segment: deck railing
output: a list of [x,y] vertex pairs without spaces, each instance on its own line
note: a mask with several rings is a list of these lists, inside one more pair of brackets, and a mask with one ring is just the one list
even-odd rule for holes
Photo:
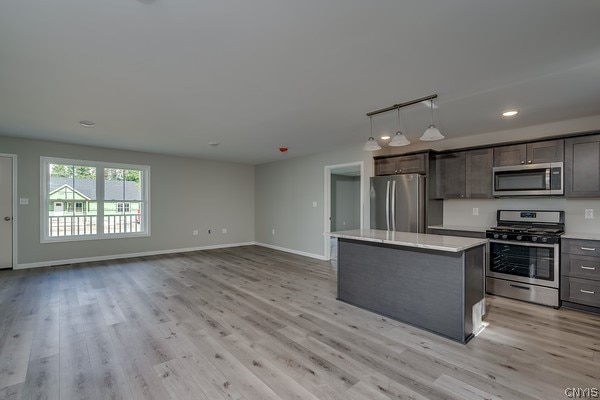
[[[75,215],[73,216],[49,216],[49,237],[92,235],[97,234],[97,215]],[[142,228],[140,222],[140,215],[136,214],[122,214],[118,215],[105,215],[103,219],[104,233],[128,233],[141,232]]]

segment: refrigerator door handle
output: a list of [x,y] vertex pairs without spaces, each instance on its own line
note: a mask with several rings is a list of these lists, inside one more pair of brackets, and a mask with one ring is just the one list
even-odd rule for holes
[[387,229],[389,232],[390,228],[390,181],[387,181],[386,190],[386,221]]
[[396,181],[394,180],[392,185],[391,202],[391,212],[392,230],[395,231],[396,229],[395,207],[396,203],[395,204],[396,190]]

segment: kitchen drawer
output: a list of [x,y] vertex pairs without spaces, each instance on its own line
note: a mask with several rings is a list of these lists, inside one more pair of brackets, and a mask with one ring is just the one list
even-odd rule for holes
[[574,255],[579,255],[595,257],[600,257],[600,241],[591,240],[569,239],[562,239],[562,253],[566,253]]
[[563,253],[561,257],[561,263],[562,275],[567,275],[572,277],[576,277],[600,281],[600,258],[596,257],[583,256]]
[[563,277],[561,284],[562,284],[561,295],[561,300],[596,307],[600,307],[600,282],[596,281],[569,277]]

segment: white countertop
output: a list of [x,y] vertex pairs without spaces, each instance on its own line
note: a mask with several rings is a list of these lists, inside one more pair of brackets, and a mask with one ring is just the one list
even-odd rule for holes
[[596,240],[600,240],[600,233],[583,233],[569,232],[565,232],[560,238],[573,239]]
[[479,232],[484,232],[489,228],[481,227],[472,227],[468,226],[452,225],[430,225],[432,226],[428,226],[428,228],[433,229],[437,229],[454,230],[458,231]]
[[359,229],[353,230],[333,232],[326,233],[326,235],[333,237],[373,242],[435,250],[451,252],[458,252],[487,243],[487,239],[468,238],[452,236],[403,232],[368,229]]

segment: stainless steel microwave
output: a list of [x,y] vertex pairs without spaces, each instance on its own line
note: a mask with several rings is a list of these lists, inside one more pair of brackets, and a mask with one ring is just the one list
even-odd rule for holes
[[533,164],[524,165],[497,167],[493,167],[493,195],[497,197],[504,196],[551,196],[564,194],[564,175],[562,162],[557,162],[553,163]]

